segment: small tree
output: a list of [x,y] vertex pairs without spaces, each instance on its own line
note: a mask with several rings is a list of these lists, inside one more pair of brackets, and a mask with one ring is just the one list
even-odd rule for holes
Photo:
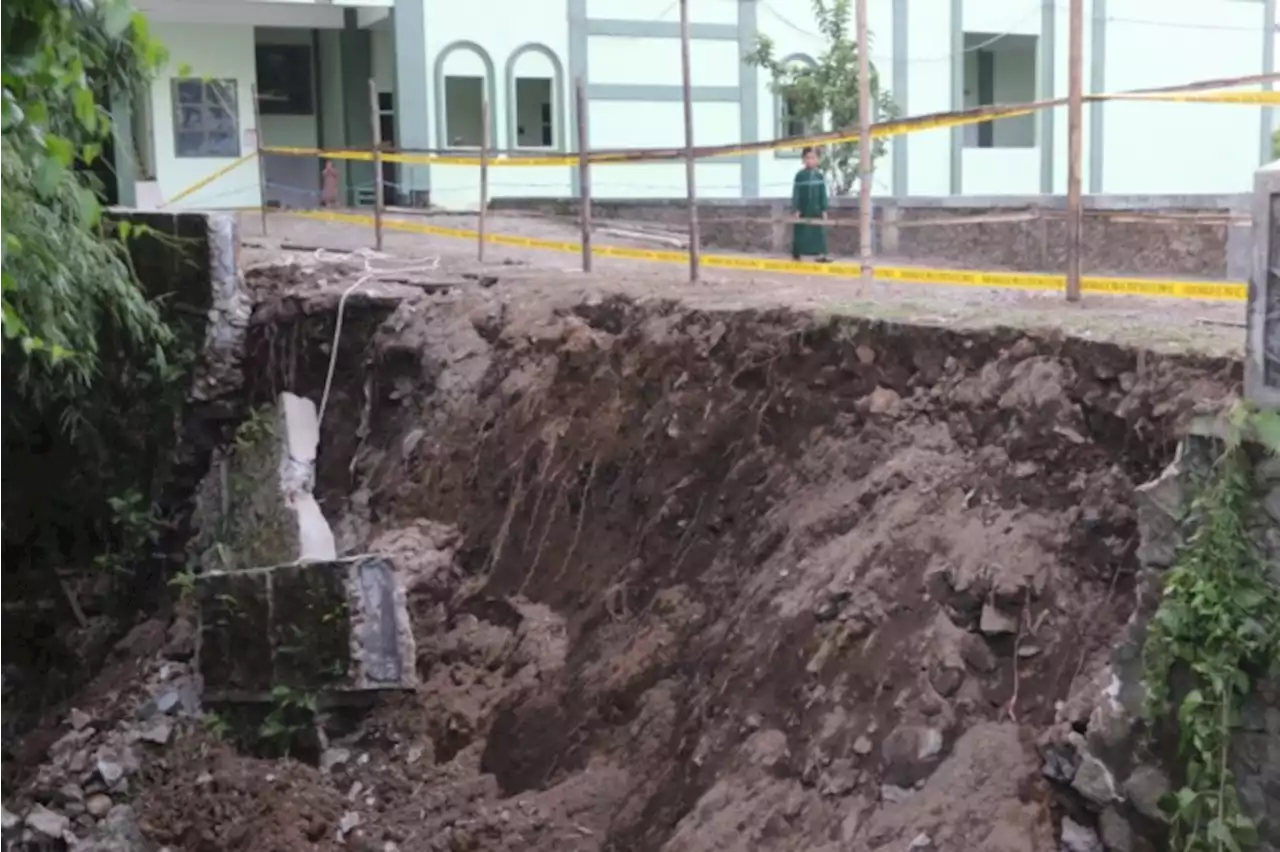
[[[826,49],[813,66],[783,62],[777,55],[774,42],[766,35],[759,35],[755,51],[743,58],[746,62],[766,70],[771,76],[770,90],[787,105],[788,117],[802,121],[809,128],[856,129],[859,124],[858,46],[853,35],[852,0],[812,0],[813,13],[819,30],[826,42]],[[824,146],[821,150],[821,166],[834,195],[847,195],[857,182],[859,170],[859,145],[854,141]],[[893,119],[899,114],[890,92],[882,87],[875,65],[870,65],[870,82],[874,119]],[[874,139],[872,150],[872,164],[886,151],[883,139]]]

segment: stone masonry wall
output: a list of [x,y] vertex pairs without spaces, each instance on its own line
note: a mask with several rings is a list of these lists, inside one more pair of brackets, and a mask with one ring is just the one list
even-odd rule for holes
[[[876,254],[899,261],[965,268],[1037,272],[1059,270],[1065,266],[1065,220],[1051,214],[1066,207],[1062,197],[1002,197],[877,199],[873,211]],[[1249,276],[1250,230],[1247,223],[1227,224],[1226,215],[1248,216],[1249,195],[1232,196],[1098,197],[1087,199],[1085,220],[1083,265],[1086,273],[1242,280]],[[736,199],[699,202],[702,244],[709,248],[777,255],[788,252],[789,236],[786,199]],[[688,219],[684,200],[649,199],[627,200],[592,200],[593,219],[601,223],[623,221],[657,224],[683,230]],[[829,242],[834,256],[856,257],[859,252],[856,199],[835,199],[830,218],[848,226],[831,228]],[[566,216],[579,215],[576,198],[495,198],[491,209],[531,211]],[[1020,221],[912,225],[950,219],[994,215],[1018,217]],[[1124,220],[1127,214],[1165,214],[1159,222]]]
[[[1063,806],[1062,848],[1071,852],[1152,852],[1164,831],[1164,818],[1157,804],[1177,776],[1176,756],[1148,743],[1143,718],[1144,689],[1142,651],[1148,624],[1158,607],[1165,573],[1173,564],[1186,532],[1181,521],[1194,496],[1195,488],[1222,451],[1222,428],[1216,421],[1199,421],[1181,446],[1174,461],[1159,478],[1138,488],[1137,516],[1140,534],[1137,603],[1125,642],[1114,650],[1109,664],[1059,707],[1057,726],[1040,740],[1044,774],[1057,785],[1059,803]],[[1260,825],[1260,852],[1280,852],[1280,683],[1264,682],[1241,709],[1241,722],[1230,757],[1244,811]],[[1254,469],[1258,511],[1250,523],[1276,584],[1280,584],[1280,458],[1262,458]]]

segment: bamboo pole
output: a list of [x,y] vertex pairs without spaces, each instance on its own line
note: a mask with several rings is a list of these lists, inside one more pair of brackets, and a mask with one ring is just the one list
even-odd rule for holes
[[1068,166],[1066,252],[1067,258],[1066,281],[1066,298],[1068,302],[1078,302],[1081,297],[1081,259],[1083,228],[1082,203],[1082,164],[1083,142],[1082,131],[1083,109],[1083,0],[1070,0],[1069,41],[1068,145]]
[[859,249],[861,268],[861,286],[868,291],[874,281],[872,233],[872,153],[873,149],[871,136],[872,114],[867,0],[856,0],[856,29],[858,48],[859,149]]
[[371,106],[372,154],[374,177],[374,213],[375,245],[376,251],[382,252],[384,245],[383,218],[385,206],[382,160],[382,144],[378,92],[375,79],[370,78],[369,83],[369,90]]
[[590,172],[588,155],[589,145],[588,120],[588,101],[583,80],[580,75],[575,82],[575,97],[577,121],[577,144],[579,156],[578,167],[580,194],[580,215],[582,258],[582,271],[589,274],[592,270],[592,205]]
[[683,106],[685,133],[685,153],[687,196],[689,224],[689,253],[690,281],[695,283],[699,281],[700,259],[700,229],[698,219],[694,144],[690,46],[691,34],[689,19],[688,0],[679,0],[680,18]]

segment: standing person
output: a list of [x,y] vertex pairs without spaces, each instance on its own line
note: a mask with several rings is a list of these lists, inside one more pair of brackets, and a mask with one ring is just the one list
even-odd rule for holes
[[[824,176],[818,167],[819,159],[816,150],[811,147],[805,147],[802,154],[804,167],[796,174],[793,185],[792,210],[801,219],[826,219],[829,205],[827,188]],[[829,263],[826,228],[821,225],[794,224],[792,255],[796,261],[806,256],[815,256],[820,263]]]
[[322,206],[326,208],[338,207],[339,177],[334,161],[328,160],[325,165],[322,174]]

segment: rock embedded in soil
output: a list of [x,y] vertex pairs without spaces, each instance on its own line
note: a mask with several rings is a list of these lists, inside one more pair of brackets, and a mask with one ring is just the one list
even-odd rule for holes
[[893,730],[885,739],[881,746],[882,757],[884,762],[883,779],[887,784],[904,787],[908,787],[927,777],[939,761],[944,741],[942,733],[936,729],[920,725],[903,725]]
[[930,679],[931,686],[943,697],[950,697],[956,694],[964,682],[965,676],[963,669],[950,666],[940,665],[933,670]]
[[87,713],[77,708],[73,708],[70,712],[68,717],[68,721],[74,731],[80,731],[92,723],[92,717]]
[[86,811],[93,817],[98,818],[105,816],[111,809],[113,805],[112,799],[107,795],[100,792],[89,797],[85,802]]
[[160,694],[155,700],[155,707],[157,712],[163,714],[169,714],[176,710],[181,702],[181,692],[177,689],[170,689]]
[[1062,852],[1107,852],[1098,836],[1092,829],[1082,825],[1069,817],[1063,817],[1061,828],[1061,846]]
[[1169,779],[1160,769],[1147,765],[1141,765],[1133,771],[1123,784],[1124,793],[1137,811],[1149,819],[1162,821],[1167,818],[1159,805],[1160,800],[1170,789]]
[[173,732],[173,722],[167,719],[161,719],[148,725],[138,732],[139,739],[153,744],[162,745],[168,742]]
[[979,636],[968,634],[960,640],[960,653],[963,660],[974,671],[983,674],[990,674],[996,670],[998,663],[988,644]]
[[1110,770],[1099,760],[1091,754],[1085,754],[1076,771],[1072,784],[1073,788],[1089,801],[1098,806],[1106,806],[1119,800],[1115,780]]
[[868,412],[875,415],[894,415],[900,410],[902,400],[899,394],[890,388],[878,387],[865,398]]
[[144,836],[135,813],[129,805],[115,805],[110,810],[106,817],[93,828],[88,838],[76,846],[76,852],[151,852],[153,846]]
[[992,636],[1013,634],[1017,632],[1019,624],[1018,617],[1005,613],[994,605],[989,603],[983,606],[979,627],[980,631],[984,634]]
[[[333,747],[325,750],[321,755],[319,763],[320,767],[323,772],[330,772],[334,769],[348,762],[351,758],[351,753],[349,749],[337,747]],[[412,756],[409,761],[412,762]]]
[[1119,813],[1115,807],[1109,807],[1103,811],[1099,818],[1099,831],[1103,845],[1108,852],[1132,852],[1134,848],[1133,831],[1128,821]]
[[82,801],[85,797],[85,790],[78,784],[69,782],[58,788],[58,800],[65,803]]
[[50,839],[60,840],[70,827],[70,820],[65,816],[55,812],[37,803],[27,814],[24,820],[25,824],[33,831]]

